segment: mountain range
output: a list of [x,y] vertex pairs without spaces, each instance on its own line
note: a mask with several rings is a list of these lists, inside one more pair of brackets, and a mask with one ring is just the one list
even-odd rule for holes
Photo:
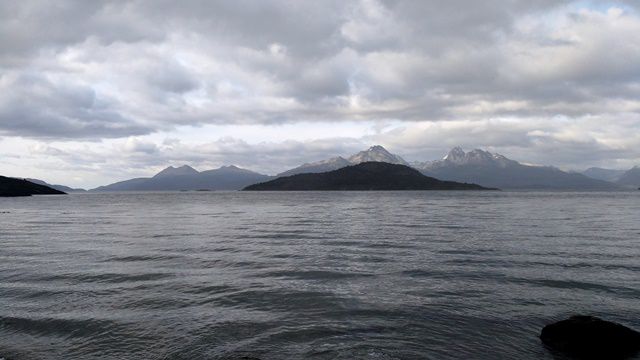
[[373,161],[365,161],[352,165],[336,170],[319,173],[306,173],[276,178],[267,182],[251,185],[243,189],[249,191],[316,191],[339,190],[355,190],[359,191],[368,190],[491,190],[475,184],[470,184],[448,181],[443,181],[424,175],[417,170],[405,165]]
[[619,170],[600,168],[590,168],[581,173],[587,176],[598,179],[612,182],[624,188],[631,189],[640,188],[640,166],[636,166],[628,170]]
[[239,190],[249,185],[266,181],[272,178],[272,177],[234,166],[224,166],[217,169],[209,170],[200,172],[187,165],[179,167],[168,167],[150,178],[136,178],[119,182],[94,189],[91,191],[169,191],[192,190]]
[[[239,190],[250,185],[268,181],[276,178],[308,173],[322,173],[336,170],[366,162],[380,162],[407,166],[411,166],[427,176],[442,180],[478,184],[485,187],[507,189],[587,190],[615,190],[623,188],[638,188],[640,184],[640,168],[636,167],[628,171],[599,168],[590,168],[581,173],[564,171],[555,167],[524,164],[501,155],[478,149],[466,152],[460,147],[454,148],[440,160],[408,163],[405,159],[388,151],[380,145],[376,145],[347,157],[338,156],[323,160],[304,164],[280,173],[274,177],[231,165],[201,172],[187,165],[176,167],[170,166],[151,177],[131,179],[96,188],[90,191],[167,191],[190,190]],[[67,192],[85,191],[82,189],[74,189],[61,185],[51,185],[39,180],[32,179],[33,182]]]
[[551,166],[544,166],[526,165],[507,158],[505,156],[478,149],[467,152],[456,146],[442,160],[413,164],[423,174],[445,180],[477,183],[484,186],[505,189],[537,189],[560,190],[615,190],[617,186],[609,182],[588,177],[582,174],[566,172]]
[[554,167],[529,165],[523,164],[499,154],[495,154],[479,149],[466,152],[460,147],[453,148],[443,159],[434,161],[408,163],[402,158],[387,151],[384,147],[377,145],[366,150],[347,158],[338,157],[306,164],[278,174],[279,177],[305,173],[316,173],[334,170],[365,161],[380,161],[394,164],[409,165],[428,176],[443,180],[467,183],[475,183],[486,187],[506,189],[537,189],[560,190],[611,190],[618,189],[617,185],[610,182],[592,178],[582,174],[566,172]]

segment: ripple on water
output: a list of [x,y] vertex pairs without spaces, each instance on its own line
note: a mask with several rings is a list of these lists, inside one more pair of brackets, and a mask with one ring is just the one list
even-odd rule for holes
[[12,360],[35,359],[240,359],[247,356],[265,360],[298,359],[552,359],[537,337],[542,325],[580,310],[640,329],[640,278],[637,205],[640,193],[609,194],[412,192],[408,193],[243,193],[215,192],[205,193],[95,194],[66,197],[64,203],[50,198],[15,199],[2,204],[0,226],[0,355]]

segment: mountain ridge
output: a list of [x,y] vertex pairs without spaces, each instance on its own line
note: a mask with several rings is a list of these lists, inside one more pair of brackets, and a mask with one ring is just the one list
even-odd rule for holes
[[144,178],[137,178],[126,180],[95,188],[91,190],[97,192],[120,191],[170,191],[193,190],[239,190],[248,185],[259,182],[269,180],[270,176],[237,167],[233,165],[225,166],[215,169],[207,170],[199,172],[188,165],[184,165],[178,168],[170,166],[164,169],[152,177]]
[[294,175],[304,173],[320,173],[339,169],[347,166],[354,165],[364,162],[373,161],[404,165],[409,166],[409,163],[399,156],[391,153],[382,146],[380,145],[374,145],[365,150],[361,151],[346,158],[339,156],[324,160],[304,164],[280,173],[276,175],[278,177]]
[[[500,154],[480,149],[474,149],[466,152],[460,147],[455,147],[439,160],[409,163],[400,156],[391,153],[382,146],[374,145],[367,149],[346,157],[338,156],[323,160],[307,163],[280,173],[276,177],[283,177],[306,173],[322,173],[336,170],[361,163],[373,161],[398,164],[415,168],[425,175],[439,179],[467,183],[474,183],[492,188],[511,189],[583,190],[619,190],[625,187],[635,186],[635,180],[617,184],[611,181],[594,178],[578,172],[567,172],[552,166],[533,165],[519,162]],[[194,190],[238,190],[252,184],[270,180],[274,177],[230,165],[200,172],[189,165],[183,165],[178,167],[170,166],[151,177],[130,179],[99,187],[91,191],[133,191]]]
[[183,165],[179,167],[170,166],[164,169],[153,176],[153,178],[156,178],[168,176],[193,175],[200,173],[189,165]]
[[413,165],[424,174],[444,180],[471,182],[486,186],[507,189],[592,190],[613,190],[618,188],[615,184],[601,180],[593,179],[578,173],[569,173],[552,166],[536,166],[523,164],[499,154],[494,154],[484,150],[477,149],[467,152],[456,146],[443,159]]

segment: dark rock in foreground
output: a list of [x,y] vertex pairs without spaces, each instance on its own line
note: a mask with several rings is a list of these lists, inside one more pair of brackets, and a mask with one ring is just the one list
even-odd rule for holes
[[596,317],[586,316],[572,316],[574,317],[545,326],[542,330],[540,337],[543,343],[551,349],[581,359],[625,359],[632,356],[640,351],[640,333],[619,324],[603,320]]
[[357,165],[345,167],[337,170],[321,173],[309,173],[277,178],[267,182],[247,186],[244,190],[253,191],[306,191],[329,190],[490,190],[479,185],[440,180],[426,176],[414,169],[403,165],[380,162],[365,162]]
[[50,187],[33,183],[25,180],[0,176],[0,197],[14,197],[21,196],[42,195],[65,194],[64,192],[50,188]]

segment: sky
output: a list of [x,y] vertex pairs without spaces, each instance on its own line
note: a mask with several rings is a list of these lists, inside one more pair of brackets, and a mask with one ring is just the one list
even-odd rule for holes
[[433,0],[213,1],[198,0],[78,1],[0,0],[0,175],[34,177],[53,183],[90,188],[128,178],[151,175],[167,166],[189,164],[200,170],[232,164],[272,175],[303,163],[340,155],[345,156],[378,144],[412,162],[439,159],[455,146],[486,149],[526,163],[543,164],[578,170],[594,166],[623,169],[640,164],[640,5],[639,1],[487,0]]

